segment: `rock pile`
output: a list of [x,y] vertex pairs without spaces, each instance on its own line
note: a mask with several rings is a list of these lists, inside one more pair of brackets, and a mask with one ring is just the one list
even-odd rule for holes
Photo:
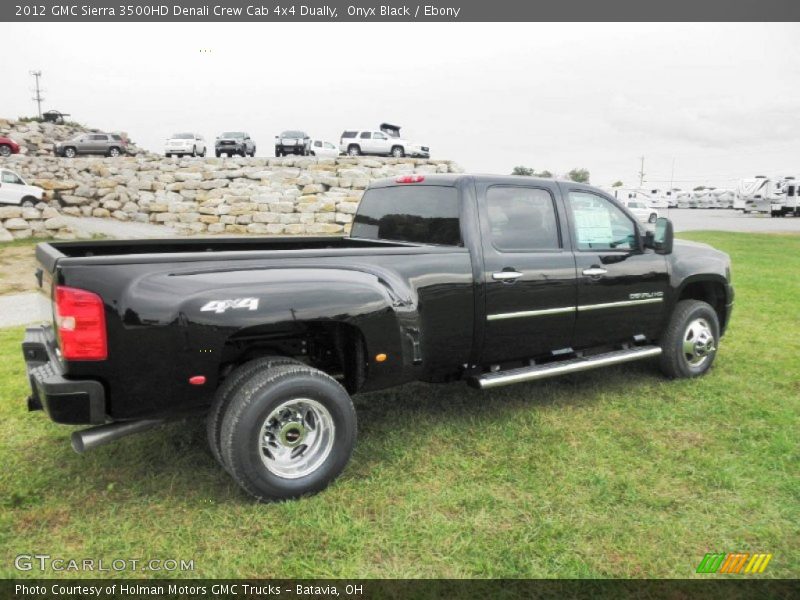
[[[19,173],[29,182],[46,190],[47,209],[70,215],[167,224],[182,234],[338,234],[348,232],[363,191],[372,180],[412,173],[427,174],[460,172],[458,165],[446,160],[349,157],[330,159],[309,157],[261,158],[200,158],[168,159],[151,155],[122,158],[97,158],[13,157],[1,162]],[[16,237],[21,229],[11,229],[5,220],[2,225]],[[21,221],[12,221],[12,227],[22,227]],[[28,221],[22,214],[11,218]],[[49,217],[42,217],[46,231]]]
[[[53,156],[53,143],[68,140],[81,133],[96,132],[100,130],[87,128],[80,125],[68,123],[64,124],[58,124],[46,122],[0,119],[0,136],[9,137],[21,145],[21,154],[29,156]],[[128,151],[130,155],[145,155],[145,152],[129,142]],[[115,132],[120,134],[123,138],[128,139],[128,135],[123,132]]]

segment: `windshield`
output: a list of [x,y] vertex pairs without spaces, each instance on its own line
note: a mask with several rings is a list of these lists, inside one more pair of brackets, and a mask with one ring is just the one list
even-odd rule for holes
[[305,137],[305,133],[300,131],[288,130],[290,131],[284,131],[281,135],[281,137],[290,138],[303,138]]
[[220,137],[225,138],[244,138],[245,136],[244,132],[223,132]]
[[452,187],[421,185],[401,185],[368,190],[361,201],[351,232],[351,237],[416,243],[458,246],[462,245],[460,230],[459,212],[460,206],[457,188]]
[[194,135],[190,133],[177,133],[172,135],[171,139],[194,139]]

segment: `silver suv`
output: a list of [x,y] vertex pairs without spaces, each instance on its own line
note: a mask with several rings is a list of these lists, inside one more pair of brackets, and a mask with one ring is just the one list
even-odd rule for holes
[[126,153],[128,149],[128,142],[118,134],[96,133],[84,133],[78,135],[67,141],[54,143],[54,152],[56,156],[60,156],[72,158],[80,154],[96,154],[113,157],[116,157]]

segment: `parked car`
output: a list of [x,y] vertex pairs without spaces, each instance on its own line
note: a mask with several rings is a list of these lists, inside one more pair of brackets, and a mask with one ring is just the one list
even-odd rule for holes
[[[729,256],[707,245],[673,239],[671,222],[662,218],[650,232],[625,207],[600,190],[579,183],[520,177],[412,174],[372,183],[362,196],[349,237],[315,237],[56,242],[38,244],[39,284],[53,301],[53,323],[27,329],[22,347],[31,389],[29,410],[44,409],[56,423],[98,425],[72,434],[73,446],[79,453],[194,411],[206,413],[210,451],[241,487],[258,500],[291,498],[320,491],[346,467],[356,439],[356,414],[350,394],[383,389],[412,381],[443,382],[462,380],[483,389],[656,357],[667,377],[691,378],[705,374],[712,366],[733,307]],[[30,454],[53,449],[31,447]]]
[[638,200],[623,200],[622,202],[629,210],[640,222],[654,224],[658,218],[658,212],[655,208],[649,207],[644,201]]
[[176,133],[166,140],[165,147],[165,157],[178,156],[197,156],[204,157],[206,154],[206,144],[203,136],[195,133]]
[[18,154],[20,151],[20,147],[18,143],[12,139],[8,137],[0,136],[0,157],[7,157],[13,154]]
[[285,156],[291,154],[302,155],[304,156],[309,155],[311,148],[311,138],[307,133],[297,130],[288,130],[275,137],[275,157]]
[[256,149],[256,143],[251,138],[248,133],[239,131],[240,132],[225,132],[216,138],[215,145],[215,153],[218,158],[223,154],[229,156],[238,155],[243,157],[248,156],[255,157]]
[[120,134],[96,133],[85,133],[77,135],[68,141],[54,143],[54,155],[72,158],[81,154],[96,154],[114,157],[127,153],[128,142]]
[[43,189],[36,186],[28,185],[22,177],[13,171],[5,168],[0,171],[0,204],[5,204],[16,205],[25,207],[32,206],[41,201],[43,197]]
[[339,150],[335,144],[323,140],[313,139],[310,144],[310,155],[327,158],[338,157],[340,154]]
[[340,151],[351,156],[371,155],[401,157],[408,156],[430,158],[429,147],[417,144],[400,137],[393,137],[384,131],[368,130],[345,130],[342,134],[340,140]]

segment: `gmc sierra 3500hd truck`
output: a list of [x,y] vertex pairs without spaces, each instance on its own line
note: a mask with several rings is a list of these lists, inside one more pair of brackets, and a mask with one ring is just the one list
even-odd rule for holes
[[582,184],[520,177],[452,175],[408,175],[371,184],[363,196],[349,237],[199,239],[44,243],[37,246],[39,283],[52,294],[52,323],[27,329],[23,349],[32,390],[29,409],[43,409],[58,423],[97,425],[72,434],[72,443],[78,452],[187,414],[205,411],[210,451],[243,489],[259,500],[290,498],[321,490],[344,469],[356,441],[356,415],[349,395],[414,381],[441,382],[464,380],[482,389],[654,357],[668,377],[697,377],[710,369],[733,306],[729,256],[706,245],[673,240],[671,222],[661,218],[649,232],[624,207],[602,191]]

